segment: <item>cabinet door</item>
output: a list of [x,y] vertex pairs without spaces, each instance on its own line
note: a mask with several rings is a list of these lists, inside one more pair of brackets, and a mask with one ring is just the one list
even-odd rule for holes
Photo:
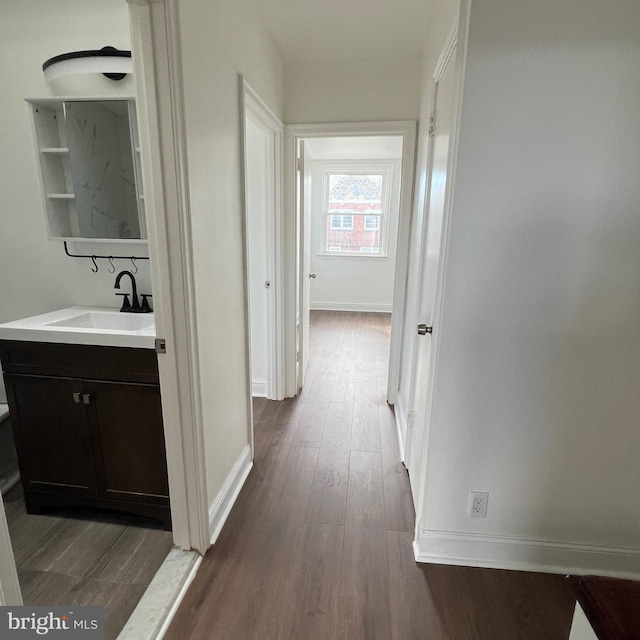
[[5,374],[7,394],[15,437],[23,486],[27,490],[69,493],[95,493],[96,482],[91,444],[85,409],[81,401],[82,384],[80,380],[71,378]]
[[90,381],[84,380],[83,391],[89,394],[88,414],[94,447],[95,462],[99,497],[168,505],[168,487],[167,470],[159,386],[153,385]]

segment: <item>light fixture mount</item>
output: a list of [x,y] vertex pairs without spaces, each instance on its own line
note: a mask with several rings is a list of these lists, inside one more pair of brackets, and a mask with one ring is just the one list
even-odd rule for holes
[[118,49],[111,46],[106,46],[101,49],[70,52],[53,57],[45,61],[42,66],[46,81],[51,81],[63,76],[79,74],[100,73],[112,80],[122,80],[127,74],[132,73],[131,51]]

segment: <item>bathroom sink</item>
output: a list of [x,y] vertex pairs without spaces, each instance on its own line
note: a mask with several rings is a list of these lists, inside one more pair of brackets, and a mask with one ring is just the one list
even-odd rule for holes
[[154,313],[143,314],[123,313],[116,309],[95,307],[72,307],[3,324],[0,324],[0,339],[9,340],[79,344],[86,344],[140,348],[154,348],[156,335]]
[[153,314],[138,314],[122,313],[110,311],[89,311],[60,320],[48,323],[48,326],[55,327],[124,331],[137,331],[155,328]]

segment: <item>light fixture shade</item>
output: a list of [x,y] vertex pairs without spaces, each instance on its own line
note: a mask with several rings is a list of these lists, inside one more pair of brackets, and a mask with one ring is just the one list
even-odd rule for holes
[[133,72],[133,68],[131,56],[131,51],[119,50],[113,47],[105,47],[99,50],[88,50],[72,52],[59,55],[49,59],[43,64],[43,70],[47,83],[65,76],[81,74],[102,74],[113,80],[121,80],[125,75]]

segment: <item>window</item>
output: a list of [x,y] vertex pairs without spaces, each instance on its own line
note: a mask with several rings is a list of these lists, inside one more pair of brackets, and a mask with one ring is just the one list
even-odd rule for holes
[[378,231],[379,229],[380,218],[376,215],[366,215],[364,223],[364,229],[368,231]]
[[383,233],[385,229],[385,219],[387,204],[387,185],[390,179],[390,168],[381,168],[374,171],[366,170],[366,165],[361,165],[358,170],[348,171],[334,171],[327,168],[324,173],[324,181],[323,206],[326,218],[323,254],[339,252],[343,254],[362,255],[384,255]]
[[353,230],[353,216],[349,215],[331,215],[331,219],[330,226],[332,230]]

